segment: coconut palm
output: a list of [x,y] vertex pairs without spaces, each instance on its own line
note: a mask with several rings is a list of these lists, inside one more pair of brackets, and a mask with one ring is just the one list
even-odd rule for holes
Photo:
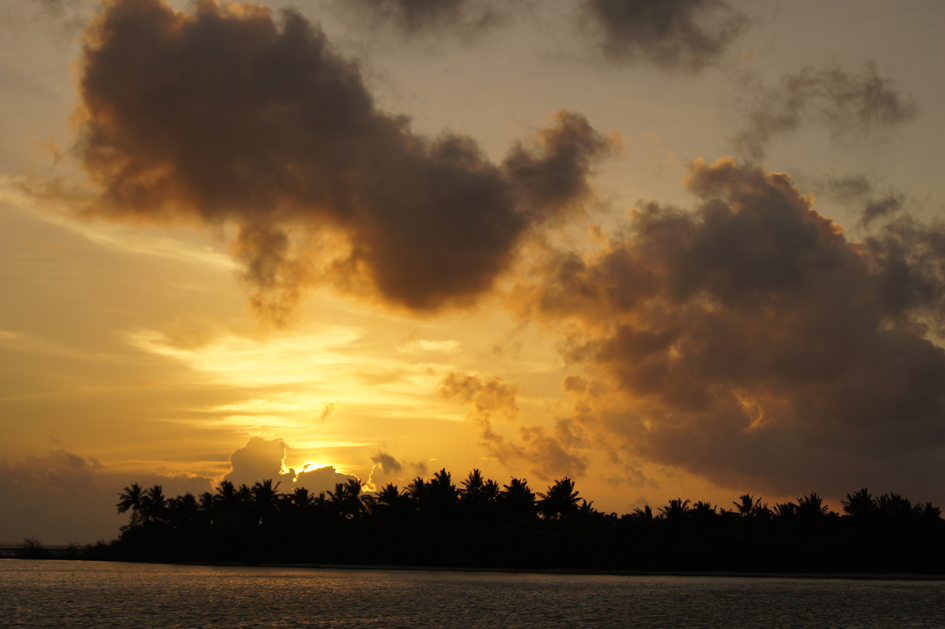
[[581,498],[575,488],[575,482],[566,477],[555,482],[555,484],[549,487],[546,493],[539,493],[538,510],[547,519],[560,519],[568,516],[578,511],[577,503]]
[[358,478],[349,479],[344,483],[340,483],[336,484],[335,491],[328,491],[329,502],[333,507],[338,515],[347,518],[354,518],[358,517],[364,513],[366,506],[361,498],[362,486],[361,482]]
[[690,512],[690,500],[676,499],[671,499],[666,507],[660,507],[661,514],[659,518],[675,524],[680,524],[687,520]]
[[162,486],[158,485],[154,485],[146,490],[143,494],[141,500],[141,510],[144,523],[161,523],[166,521],[167,515],[167,507],[166,500],[163,494]]
[[824,504],[822,499],[815,491],[797,499],[797,506],[795,510],[795,516],[800,520],[810,522],[817,522],[822,520],[828,514],[828,507]]
[[133,528],[139,524],[141,519],[141,510],[143,491],[139,484],[135,482],[132,485],[125,487],[119,495],[120,500],[117,505],[118,513],[124,513],[130,510],[131,516],[129,526]]
[[251,489],[252,501],[252,510],[258,519],[257,521],[261,524],[272,519],[279,511],[279,501],[278,488],[280,483],[273,484],[273,479],[266,479],[262,481],[255,483]]
[[196,497],[191,492],[187,492],[183,495],[166,501],[168,518],[169,522],[176,527],[180,527],[184,526],[194,518],[198,512],[198,505]]
[[504,489],[498,493],[497,498],[503,512],[509,517],[530,519],[536,514],[536,495],[529,487],[526,480],[512,477],[509,484],[504,485]]
[[841,501],[845,513],[858,521],[866,521],[874,516],[877,510],[877,502],[866,488],[862,489],[852,494],[846,494],[846,500]]

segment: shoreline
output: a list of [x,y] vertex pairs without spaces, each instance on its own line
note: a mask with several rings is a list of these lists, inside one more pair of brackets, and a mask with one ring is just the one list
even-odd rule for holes
[[12,557],[0,553],[0,560],[84,562],[94,563],[138,564],[230,568],[299,569],[317,571],[343,571],[362,572],[375,571],[394,572],[399,571],[430,572],[482,573],[537,575],[588,576],[728,578],[835,580],[898,581],[945,581],[945,574],[848,572],[830,573],[808,572],[781,572],[693,571],[671,570],[667,571],[649,570],[609,570],[566,568],[515,568],[394,565],[349,564],[287,563],[268,563],[252,564],[236,562],[213,563],[209,562],[147,562],[58,558],[54,557],[39,559]]

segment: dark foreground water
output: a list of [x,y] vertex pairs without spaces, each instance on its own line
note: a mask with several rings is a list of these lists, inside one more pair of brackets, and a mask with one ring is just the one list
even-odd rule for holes
[[404,571],[182,566],[0,559],[0,627],[218,627],[222,628],[261,627],[653,627],[665,628],[727,627],[871,628],[945,627],[945,583],[936,581],[881,581],[818,579],[522,574],[473,572]]

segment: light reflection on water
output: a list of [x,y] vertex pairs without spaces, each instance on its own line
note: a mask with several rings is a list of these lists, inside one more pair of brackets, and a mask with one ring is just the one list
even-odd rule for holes
[[945,582],[766,578],[521,574],[510,573],[222,567],[9,560],[0,560],[0,626],[9,627],[473,627],[624,627],[669,628],[728,627],[800,628],[945,627]]

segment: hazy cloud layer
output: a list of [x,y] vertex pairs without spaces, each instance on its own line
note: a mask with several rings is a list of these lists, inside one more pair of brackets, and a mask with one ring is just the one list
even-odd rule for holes
[[945,353],[925,337],[929,330],[941,335],[945,321],[945,226],[925,225],[905,216],[881,226],[866,242],[848,242],[839,226],[816,212],[787,176],[722,159],[711,166],[698,160],[691,166],[686,186],[703,201],[695,213],[650,202],[635,209],[625,233],[615,235],[593,256],[559,253],[549,259],[543,275],[519,295],[531,312],[566,331],[566,357],[584,373],[564,383],[576,398],[574,421],[607,437],[633,455],[680,467],[728,486],[756,485],[786,494],[818,488],[835,496],[860,486],[942,495],[936,479],[945,471]]
[[500,378],[454,372],[441,381],[438,392],[441,398],[471,406],[469,418],[480,430],[481,442],[493,456],[505,465],[511,466],[523,464],[529,465],[539,478],[546,480],[563,476],[579,477],[585,474],[588,460],[577,450],[587,447],[581,427],[568,418],[557,420],[554,435],[549,435],[542,426],[520,426],[518,430],[520,443],[516,444],[494,430],[493,419],[515,421],[519,411],[516,386],[504,383]]
[[748,26],[749,18],[724,0],[663,0],[656,2],[649,0],[583,0],[582,8],[597,32],[598,44],[605,56],[612,61],[644,61],[666,68],[681,68],[696,71],[715,62]]
[[510,12],[523,3],[519,0],[420,0],[342,0],[336,4],[348,13],[352,13],[371,28],[391,27],[407,38],[448,33],[455,34],[467,39],[473,38],[507,21]]
[[95,212],[117,219],[234,224],[239,230],[233,249],[252,288],[255,308],[278,319],[285,316],[307,288],[327,280],[351,291],[374,291],[392,303],[423,311],[468,302],[487,289],[512,260],[520,240],[530,229],[577,207],[589,192],[587,176],[592,164],[613,146],[579,115],[561,111],[531,142],[513,148],[505,164],[491,164],[471,137],[447,133],[433,140],[412,133],[408,119],[378,112],[355,64],[334,54],[323,33],[294,11],[284,11],[280,28],[267,8],[198,2],[193,13],[175,12],[161,0],[112,0],[87,32],[81,75],[81,153],[84,167],[103,191]]
[[135,481],[145,487],[161,484],[166,495],[176,495],[189,491],[196,494],[211,489],[209,477],[190,474],[139,474],[110,471],[94,459],[85,457],[59,449],[43,455],[29,456],[17,461],[0,460],[0,542],[18,543],[27,537],[34,537],[47,544],[88,543],[116,538],[121,525],[127,523],[127,515],[118,515],[116,506],[121,489]]
[[902,93],[892,80],[879,76],[875,62],[869,61],[861,72],[855,73],[840,67],[817,69],[809,66],[794,74],[785,75],[777,88],[766,88],[754,77],[744,79],[750,102],[746,113],[747,125],[735,138],[735,145],[741,153],[755,160],[763,159],[770,143],[779,137],[795,133],[803,124],[814,123],[825,126],[834,140],[862,140],[882,134],[897,126],[912,120],[918,115],[918,107],[912,96]]

